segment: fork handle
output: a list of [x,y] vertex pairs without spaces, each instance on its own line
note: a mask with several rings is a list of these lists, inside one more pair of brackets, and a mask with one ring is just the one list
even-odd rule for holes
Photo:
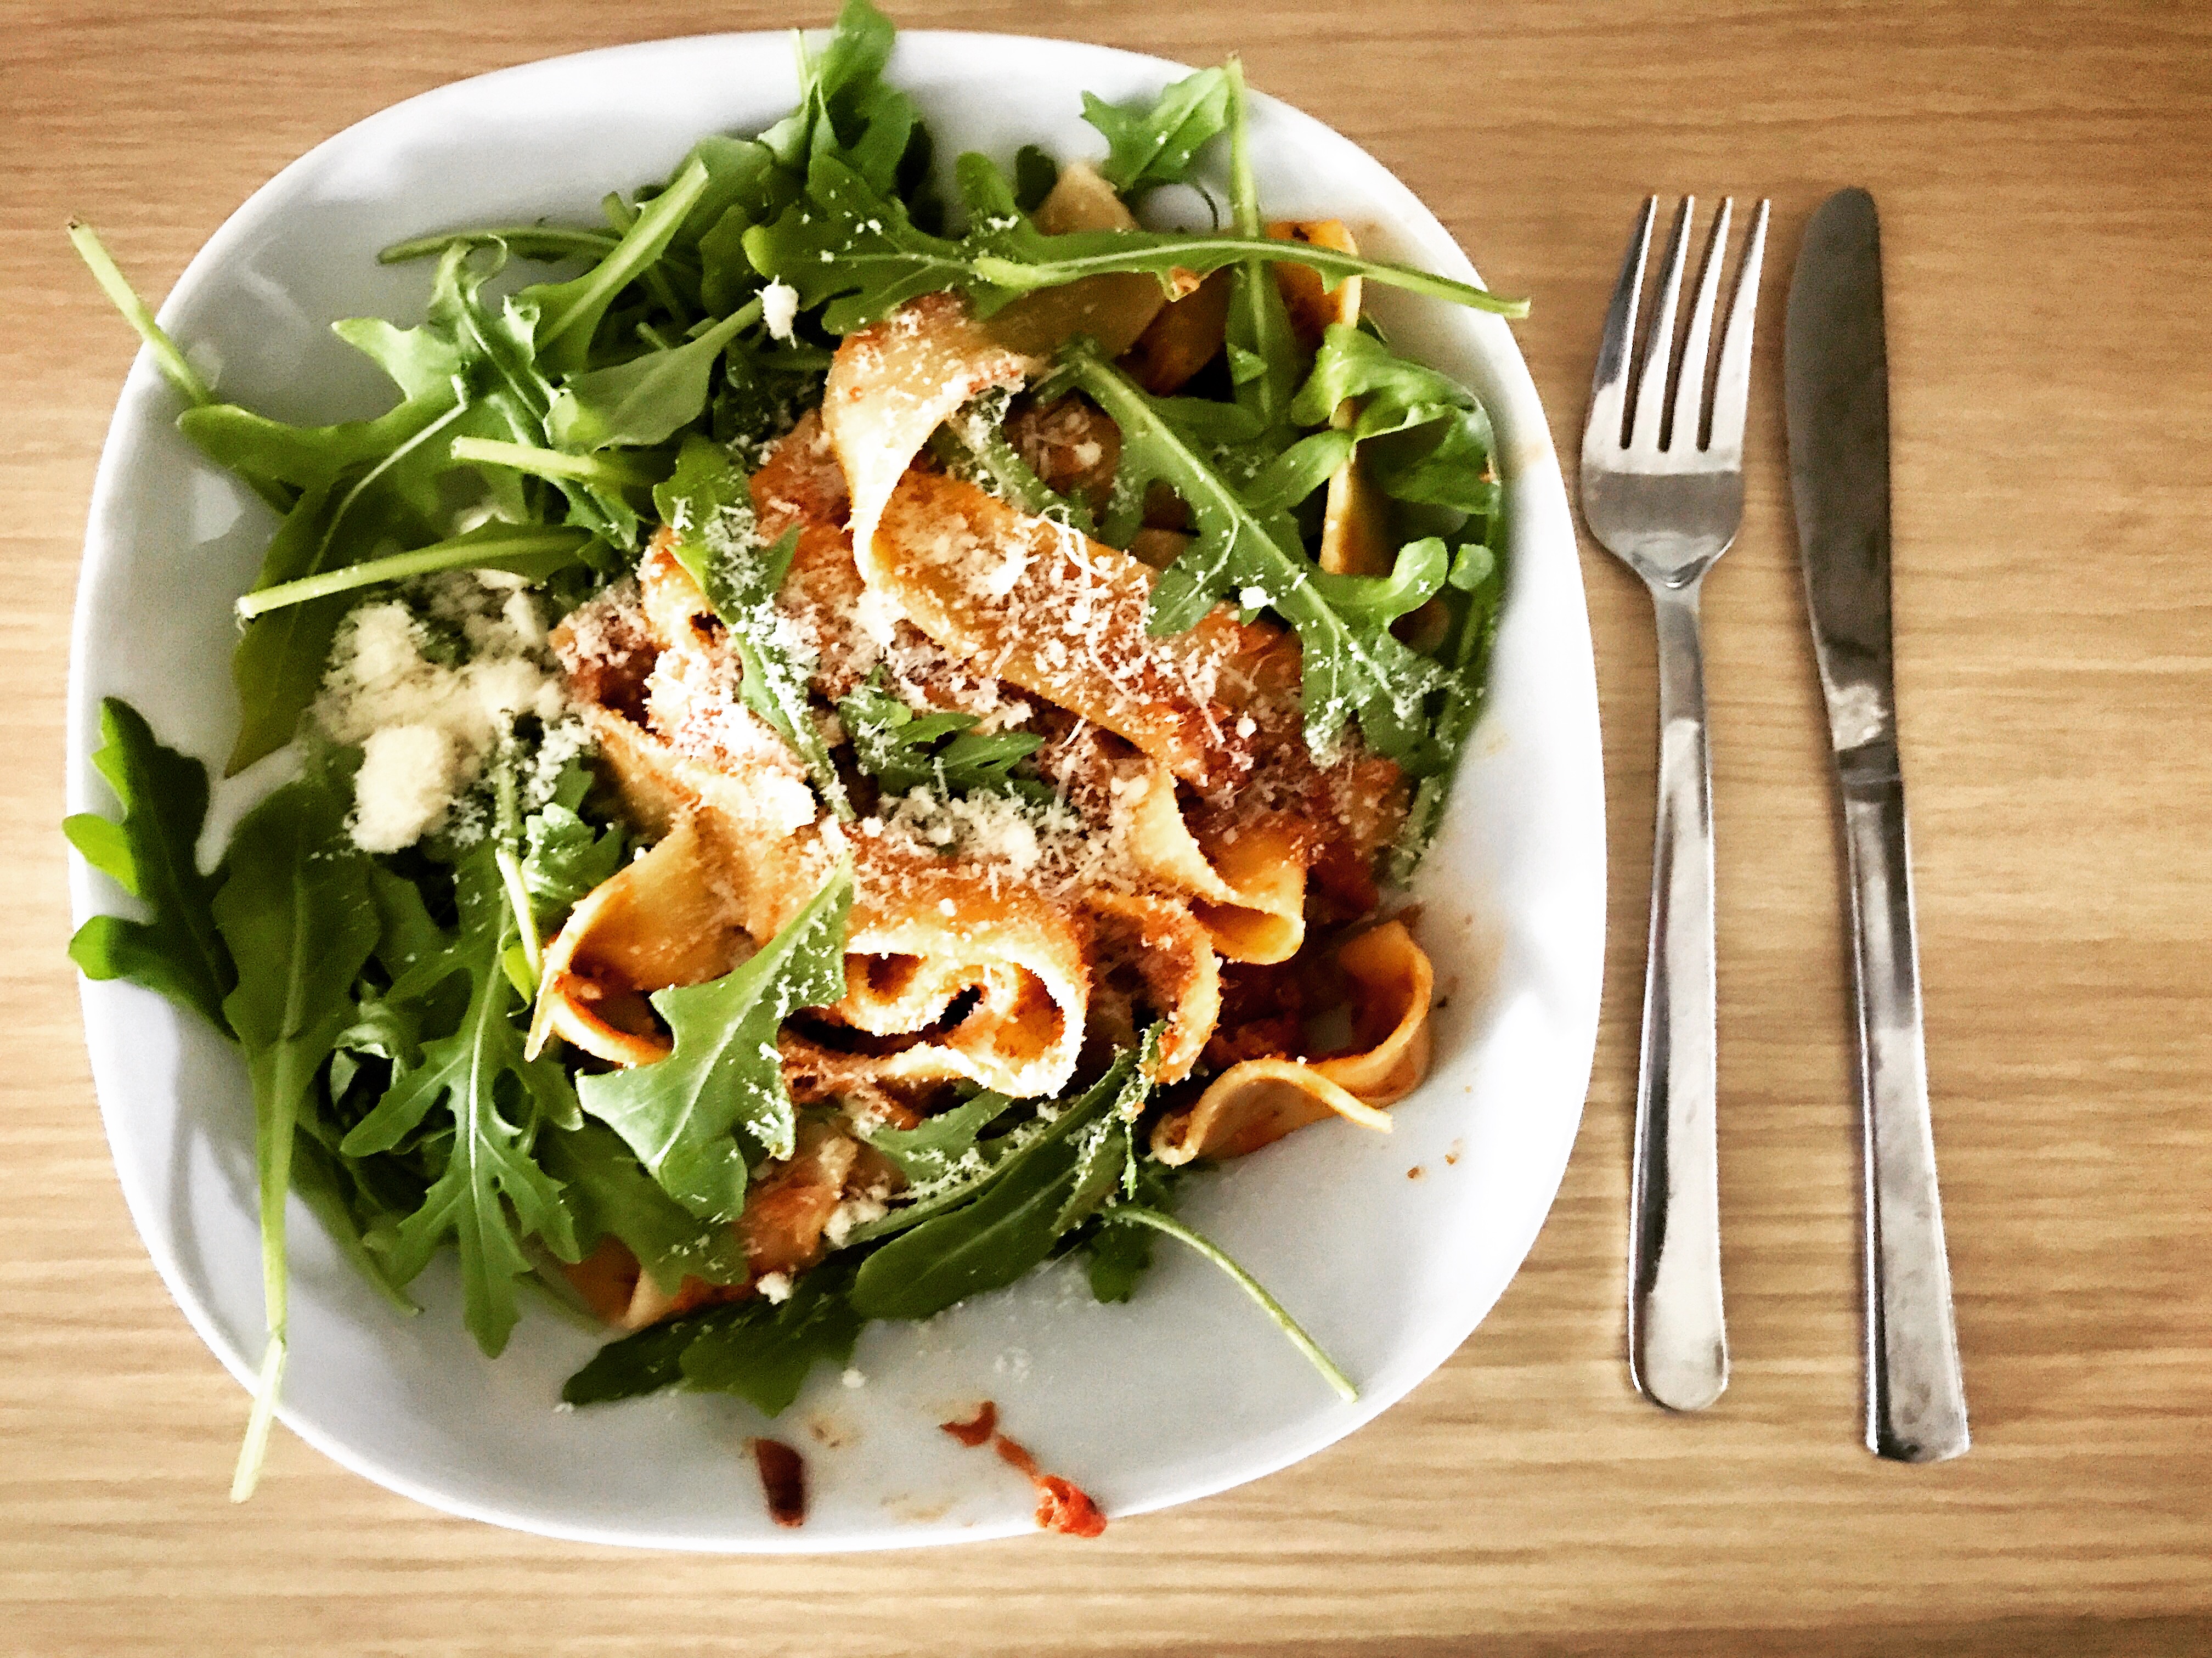
[[1698,607],[1701,573],[1674,586],[1652,580],[1658,649],[1660,748],[1653,879],[1632,1183],[1628,1326],[1632,1376],[1639,1388],[1661,1406],[1684,1412],[1709,1406],[1723,1392],[1729,1379],[1720,1260],[1716,1107],[1716,995],[1713,840]]
[[1867,1361],[1867,1443],[1881,1457],[1905,1461],[1936,1461],[1965,1454],[1970,1439],[1936,1176],[1914,931],[1904,790],[1891,750],[1887,766],[1844,778],[1841,790],[1850,875],[1864,1148],[1864,1218]]

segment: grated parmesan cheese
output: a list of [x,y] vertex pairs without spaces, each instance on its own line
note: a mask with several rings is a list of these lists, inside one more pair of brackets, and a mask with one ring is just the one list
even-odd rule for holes
[[842,1199],[824,1224],[823,1237],[832,1250],[842,1248],[849,1234],[856,1228],[880,1218],[888,1212],[888,1206],[881,1196],[871,1193],[857,1193]]
[[459,807],[490,756],[522,717],[535,717],[546,726],[547,743],[523,778],[524,806],[533,809],[549,798],[559,770],[586,743],[545,651],[546,631],[534,597],[505,574],[454,571],[410,585],[404,597],[358,606],[340,627],[314,712],[332,742],[363,747],[349,833],[365,852],[394,853],[443,828],[470,828]]
[[370,853],[391,853],[404,848],[446,818],[452,807],[462,759],[449,732],[431,724],[401,724],[369,732],[364,744],[362,762],[356,776],[356,806],[349,828],[354,844]]

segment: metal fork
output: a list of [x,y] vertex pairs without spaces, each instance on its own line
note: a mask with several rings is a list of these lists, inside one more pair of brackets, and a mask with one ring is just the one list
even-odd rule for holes
[[1727,1387],[1728,1366],[1719,1247],[1716,1098],[1716,1001],[1712,826],[1698,607],[1702,577],[1734,540],[1743,506],[1742,453],[1756,299],[1769,209],[1760,201],[1742,258],[1708,410],[1704,389],[1708,351],[1732,208],[1724,199],[1706,251],[1668,410],[1669,361],[1694,197],[1681,201],[1659,277],[1659,297],[1632,408],[1627,396],[1639,295],[1657,203],[1645,203],[1607,315],[1583,441],[1580,497],[1592,534],[1645,580],[1655,603],[1659,678],[1660,756],[1653,878],[1633,1161],[1628,1266],[1628,1329],[1632,1379],[1656,1403],[1684,1412],[1710,1406]]

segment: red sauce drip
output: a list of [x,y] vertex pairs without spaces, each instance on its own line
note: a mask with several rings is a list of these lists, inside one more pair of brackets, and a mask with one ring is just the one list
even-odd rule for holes
[[1038,1493],[1037,1527],[1081,1538],[1096,1538],[1106,1529],[1106,1518],[1086,1492],[1066,1479],[1042,1472],[1030,1452],[1018,1442],[996,1430],[997,1410],[994,1400],[981,1401],[972,1419],[940,1423],[940,1429],[969,1448],[979,1447],[988,1440],[1000,1459],[1030,1479]]
[[806,1516],[806,1489],[805,1464],[799,1452],[779,1442],[763,1437],[750,1441],[772,1519],[780,1526],[794,1528],[803,1525]]
[[1001,1459],[1034,1481],[1042,1478],[1035,1459],[1026,1448],[1002,1434],[994,1436],[994,1447]]
[[1107,1521],[1087,1494],[1079,1487],[1057,1476],[1045,1475],[1035,1480],[1040,1497],[1036,1519],[1040,1528],[1091,1539],[1103,1533]]
[[940,1424],[940,1430],[969,1448],[978,1447],[992,1437],[997,1424],[997,1410],[994,1401],[986,1400],[979,1404],[972,1418],[966,1421],[950,1421]]

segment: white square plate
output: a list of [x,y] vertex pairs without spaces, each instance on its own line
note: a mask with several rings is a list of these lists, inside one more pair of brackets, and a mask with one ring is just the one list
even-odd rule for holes
[[[450,1257],[424,1274],[420,1317],[399,1319],[355,1276],[301,1205],[292,1210],[292,1354],[282,1419],[329,1456],[388,1487],[453,1513],[565,1538],[672,1548],[768,1552],[872,1548],[1002,1536],[1033,1527],[1030,1484],[990,1455],[958,1448],[936,1424],[988,1395],[1008,1430],[1119,1518],[1208,1494],[1279,1468],[1333,1442],[1403,1395],[1467,1339],[1523,1260],[1557,1189],[1576,1132],[1595,1039],[1604,909],[1601,770],[1591,649],[1569,507],[1535,392],[1505,323],[1369,283],[1370,301],[1398,345],[1474,386],[1494,418],[1510,510],[1510,586],[1486,712],[1418,893],[1441,990],[1434,1072],[1382,1136],[1336,1122],[1304,1131],[1200,1182],[1183,1212],[1263,1280],[1361,1386],[1359,1401],[1343,1404],[1228,1281],[1164,1239],[1133,1302],[1101,1308],[1066,1264],[921,1324],[870,1327],[855,1357],[865,1386],[821,1371],[773,1430],[805,1449],[813,1487],[810,1521],[796,1532],[769,1522],[743,1440],[765,1429],[748,1406],[720,1397],[677,1395],[570,1412],[555,1409],[560,1384],[596,1344],[556,1316],[533,1312],[499,1361],[484,1360],[463,1329]],[[427,266],[379,267],[379,247],[432,229],[538,218],[596,223],[600,196],[663,177],[702,132],[757,132],[795,101],[789,39],[761,33],[651,42],[526,65],[432,91],[359,123],[291,165],[231,216],[180,277],[161,320],[217,378],[221,394],[282,419],[325,422],[376,413],[389,402],[379,374],[328,331],[335,318],[420,316]],[[124,388],[95,484],[76,624],[70,704],[70,809],[113,809],[89,763],[101,695],[133,701],[163,740],[219,763],[234,735],[231,600],[249,584],[271,525],[264,507],[177,434],[175,397],[142,353]],[[205,1025],[131,986],[85,986],[87,1036],[106,1127],[131,1215],[193,1327],[243,1382],[263,1345],[248,1090],[234,1051]],[[1071,42],[918,32],[902,36],[889,76],[921,101],[944,168],[963,149],[1096,156],[1103,143],[1079,118],[1082,90],[1126,102],[1188,72],[1165,61]],[[1266,97],[1254,100],[1253,153],[1270,216],[1344,218],[1366,250],[1473,280],[1467,258],[1411,191],[1343,137]],[[128,902],[79,865],[72,881],[77,917]]]

